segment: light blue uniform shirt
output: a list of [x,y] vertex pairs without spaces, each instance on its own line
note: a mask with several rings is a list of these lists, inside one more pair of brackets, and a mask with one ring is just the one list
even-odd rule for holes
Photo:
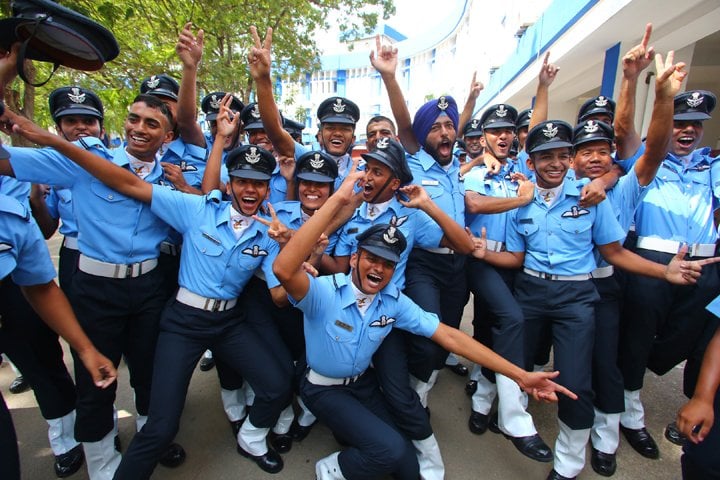
[[661,165],[654,179],[648,187],[646,195],[638,206],[635,216],[636,234],[645,237],[652,237],[689,243],[712,244],[717,240],[717,232],[714,227],[713,211],[717,206],[710,173],[720,165],[710,167],[715,159],[709,156],[710,148],[694,150],[687,168],[680,159],[669,153]]
[[[431,155],[421,148],[418,152],[412,155],[408,153],[406,157],[413,176],[413,184],[421,185],[438,206],[461,226],[465,225],[464,187],[462,185],[459,173],[459,162],[454,158],[448,172],[440,166]],[[435,228],[440,229],[437,223]]]
[[181,138],[177,138],[168,144],[165,148],[160,161],[170,163],[179,166],[188,185],[200,189],[204,172],[206,167],[206,158],[209,151],[204,148],[184,142]]
[[56,273],[49,255],[47,246],[37,224],[33,221],[28,208],[10,196],[0,194],[0,280],[10,275],[15,283],[22,286],[46,284],[54,279]]
[[[518,183],[511,180],[510,175],[516,171],[515,165],[508,161],[497,175],[487,175],[488,171],[484,165],[474,167],[465,175],[464,182],[465,191],[473,191],[485,196],[504,198],[517,198]],[[508,216],[512,210],[494,214],[476,214],[466,213],[466,223],[476,237],[480,237],[482,228],[486,227],[487,238],[499,242],[505,242],[505,230]]]
[[536,190],[535,199],[527,205],[517,209],[508,217],[507,236],[507,250],[511,252],[525,252],[524,267],[541,272],[558,275],[567,275],[590,274],[596,267],[592,246],[608,244],[623,239],[625,234],[615,218],[610,203],[605,201],[595,206],[586,208],[579,206],[580,188],[576,182],[566,178],[561,191],[555,202],[549,209]]
[[205,196],[182,193],[164,186],[153,185],[152,211],[183,235],[183,249],[181,257],[178,284],[196,294],[209,298],[228,300],[237,298],[258,267],[263,268],[269,289],[280,284],[272,272],[272,260],[278,251],[278,244],[267,236],[267,226],[255,221],[236,239],[230,224],[230,202],[222,201],[220,192],[216,190]]
[[[117,192],[96,179],[79,166],[51,148],[38,149],[14,147],[7,147],[11,154],[10,162],[17,178],[35,183],[71,187],[75,212],[79,228],[78,242],[80,252],[94,259],[115,264],[131,264],[159,257],[159,244],[168,237],[169,227],[153,213],[148,205]],[[97,138],[85,137],[84,141],[89,151],[129,170],[129,162],[125,149],[107,150]],[[144,180],[150,183],[160,183],[164,178],[160,165],[157,161],[152,171]]]
[[296,303],[291,297],[291,302],[304,313],[304,329],[306,341],[306,354],[309,367],[322,375],[334,378],[350,377],[361,374],[368,368],[373,355],[392,328],[398,328],[430,338],[438,328],[439,320],[435,314],[424,311],[401,292],[392,282],[378,293],[363,317],[357,307],[349,275],[336,274],[316,278],[310,277],[309,290],[303,299]]
[[[30,208],[29,199],[31,188],[31,183],[17,180],[16,178],[0,175],[0,193],[14,198],[27,207]],[[4,148],[9,149],[9,146],[5,145]]]
[[45,199],[49,214],[54,218],[62,220],[58,231],[65,236],[74,237],[78,237],[78,230],[77,223],[73,209],[72,198],[72,193],[70,189],[62,188],[52,187],[48,195]]
[[707,310],[717,317],[720,317],[720,295],[719,295],[712,301],[706,307]]
[[[273,205],[279,220],[288,228],[294,230],[298,230],[304,223],[302,209],[300,201],[283,201]],[[331,255],[334,250],[338,240],[338,230],[329,236],[328,241],[329,241],[328,246],[325,251],[326,254]]]
[[373,225],[384,223],[391,223],[392,217],[396,218],[396,225],[406,238],[407,246],[400,256],[400,260],[396,266],[392,281],[400,290],[405,286],[405,277],[404,273],[410,253],[413,247],[436,248],[440,246],[440,242],[443,236],[443,231],[432,218],[420,210],[405,207],[394,197],[385,211],[371,220],[367,217],[368,204],[364,203],[357,209],[340,231],[337,245],[335,251],[335,256],[349,256],[357,250],[357,235]]
[[533,180],[535,172],[528,167],[527,162],[529,155],[525,150],[518,153],[516,160],[508,160],[513,163],[516,171],[525,175],[529,180]]

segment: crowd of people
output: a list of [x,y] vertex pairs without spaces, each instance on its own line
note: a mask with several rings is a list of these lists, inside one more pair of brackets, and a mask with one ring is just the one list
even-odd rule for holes
[[[458,356],[473,362],[466,390],[473,406],[467,425],[473,434],[502,433],[523,456],[552,464],[547,479],[576,478],[584,468],[588,444],[592,470],[605,477],[615,474],[621,433],[637,453],[654,460],[660,452],[645,424],[640,394],[646,369],[662,375],[685,360],[684,393],[692,399],[666,434],[683,444],[682,470],[685,478],[720,478],[718,429],[711,429],[719,381],[717,319],[720,286],[714,218],[720,165],[701,144],[703,128],[717,101],[710,91],[681,91],[687,72],[671,51],[662,56],[649,46],[652,26],[622,60],[622,84],[617,102],[600,95],[581,106],[575,125],[548,116],[549,88],[559,72],[545,54],[532,111],[498,103],[473,116],[482,85],[473,78],[462,112],[450,95],[430,100],[411,116],[396,76],[398,49],[378,41],[369,59],[385,85],[394,119],[375,115],[366,125],[367,144],[360,161],[352,156],[360,110],[349,98],[333,96],[318,106],[318,150],[299,142],[303,124],[283,116],[275,103],[272,79],[272,29],[263,36],[253,27],[248,63],[257,101],[247,105],[220,86],[199,102],[209,128],[198,124],[197,79],[205,35],[188,22],[175,45],[182,79],[159,72],[145,79],[127,112],[123,147],[111,149],[104,143],[104,105],[93,91],[77,84],[53,90],[48,99],[57,135],[8,110],[0,116],[0,128],[46,148],[4,147],[0,150],[0,346],[33,389],[45,420],[58,478],[74,474],[85,462],[90,480],[150,478],[158,463],[176,468],[185,460],[185,448],[174,442],[195,367],[218,372],[221,399],[240,454],[268,473],[281,473],[285,454],[320,421],[332,431],[341,449],[316,462],[317,479],[395,478],[434,480],[446,477],[440,445],[433,432],[428,395],[446,361],[458,374],[469,374]],[[122,454],[115,411],[116,369],[124,357],[135,400],[137,433]],[[640,73],[655,63],[655,101],[646,138],[641,138],[634,124],[636,87]],[[552,448],[539,436],[528,408],[528,398],[558,403],[558,435]],[[8,478],[20,478],[18,454],[8,410],[0,401],[0,459]],[[56,285],[44,239],[56,234],[63,234]],[[0,79],[15,77],[17,44],[0,58]],[[65,367],[58,337],[43,321],[71,343],[75,381]],[[473,301],[473,336],[465,335],[458,327],[467,301]]]

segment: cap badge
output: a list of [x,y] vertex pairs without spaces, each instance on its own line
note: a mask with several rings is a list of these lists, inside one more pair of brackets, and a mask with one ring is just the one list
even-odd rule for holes
[[86,97],[85,93],[81,93],[79,88],[75,87],[74,86],[68,94],[69,99],[73,102],[76,103],[81,104],[85,102]]
[[324,165],[324,161],[320,156],[320,155],[316,153],[312,159],[310,161],[310,166],[314,169],[319,169],[323,167]]
[[338,98],[336,98],[335,103],[333,106],[333,110],[337,113],[341,113],[345,111],[346,106],[347,105],[343,104],[342,99]]
[[211,97],[209,104],[212,109],[219,110],[221,105],[221,100],[217,98],[217,95],[213,94]]
[[445,111],[449,106],[449,104],[447,101],[445,96],[441,96],[438,100],[437,106],[441,111]]
[[696,108],[703,103],[704,99],[704,97],[698,92],[693,92],[689,98],[688,96],[687,103],[690,108]]
[[382,149],[386,149],[389,145],[389,138],[387,137],[383,137],[378,140],[376,144],[376,148]]
[[479,120],[475,119],[471,121],[471,128],[473,129],[477,129],[479,126]]
[[498,117],[502,118],[506,116],[508,112],[507,110],[506,110],[504,105],[500,105],[498,109],[496,109],[495,115]]
[[160,79],[156,76],[154,75],[150,77],[150,78],[147,82],[146,86],[150,89],[154,89],[159,85],[160,81]]
[[532,118],[533,113],[533,109],[530,109],[527,114],[528,116],[528,118]]
[[608,100],[607,98],[603,96],[599,96],[595,101],[595,105],[598,107],[603,107],[607,106],[608,102]]
[[260,118],[260,114],[258,105],[257,104],[253,106],[253,108],[250,113],[252,117],[258,119]]
[[594,133],[598,131],[599,127],[599,125],[593,120],[589,120],[584,127],[585,132],[588,133]]
[[546,137],[551,139],[552,138],[556,137],[558,132],[558,127],[554,126],[553,123],[547,123],[545,127],[542,131],[542,132]]
[[245,158],[246,161],[251,164],[254,164],[260,161],[261,155],[257,151],[257,147],[250,147],[250,152],[246,153]]

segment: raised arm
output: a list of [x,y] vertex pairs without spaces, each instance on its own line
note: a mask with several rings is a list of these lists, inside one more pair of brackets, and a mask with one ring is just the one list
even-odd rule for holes
[[209,156],[207,160],[201,186],[202,192],[204,195],[216,189],[223,190],[221,178],[221,168],[225,139],[232,136],[239,121],[239,115],[233,114],[230,108],[232,101],[232,94],[226,94],[222,101],[216,120],[217,124],[216,136]]
[[[466,123],[470,121],[473,115],[477,99],[485,86],[475,78],[477,72],[473,72],[472,80],[471,80],[469,93],[465,104],[459,118],[458,130],[462,131]],[[461,172],[461,174],[465,172]]]
[[620,94],[618,99],[614,124],[617,149],[617,159],[622,160],[632,157],[637,151],[641,144],[641,138],[636,130],[634,122],[636,103],[637,82],[640,74],[652,61],[654,54],[654,47],[648,47],[649,42],[652,31],[652,24],[648,23],[640,44],[632,48],[622,59],[623,77],[621,83]]
[[560,68],[555,65],[548,62],[550,53],[548,50],[543,59],[543,63],[538,78],[538,84],[536,92],[536,96],[530,123],[527,130],[530,130],[540,123],[548,120],[549,88],[555,78]]
[[272,81],[270,75],[271,70],[272,28],[268,28],[265,38],[261,41],[255,26],[251,26],[250,30],[254,43],[248,55],[248,62],[251,76],[255,82],[258,106],[264,129],[277,154],[286,157],[294,157],[295,151],[295,142],[288,132],[283,129],[281,117],[274,99]]
[[343,182],[339,189],[302,225],[279,253],[273,264],[273,271],[282,285],[290,296],[297,301],[301,300],[306,295],[309,288],[309,278],[301,266],[313,251],[318,240],[343,206],[349,203],[353,196],[355,183],[364,176],[364,172],[357,172],[355,164],[350,173]]
[[196,91],[197,71],[202,57],[204,42],[204,30],[199,30],[196,37],[192,32],[192,22],[187,22],[181,32],[176,45],[176,52],[182,64],[182,76],[178,95],[177,122],[180,137],[187,143],[202,147],[206,147],[206,140],[196,116],[197,108],[196,101],[197,95]]
[[370,56],[370,61],[374,68],[379,72],[388,93],[391,108],[397,127],[398,137],[406,151],[412,154],[416,153],[421,148],[412,130],[412,120],[401,89],[396,78],[396,71],[398,60],[398,53],[397,48],[386,45],[381,45],[380,36],[376,35],[376,51],[371,51]]
[[656,95],[650,124],[646,141],[646,148],[644,153],[637,161],[634,166],[640,185],[645,186],[652,182],[659,168],[669,149],[669,142],[672,135],[674,107],[674,97],[678,93],[687,74],[684,70],[685,63],[674,64],[674,52],[670,50],[664,63],[661,54],[655,54],[655,60],[657,72],[655,86]]
[[125,195],[146,203],[150,203],[152,196],[152,184],[146,182],[127,170],[116,165],[112,162],[98,156],[69,142],[60,136],[52,134],[36,125],[30,120],[10,112],[6,111],[4,116],[13,126],[12,131],[37,144],[53,148],[82,167],[99,180],[109,187]]

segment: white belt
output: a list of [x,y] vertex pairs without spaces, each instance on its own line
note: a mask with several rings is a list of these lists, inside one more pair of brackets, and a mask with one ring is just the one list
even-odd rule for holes
[[[637,241],[636,247],[644,249],[673,254],[677,254],[682,244],[682,243],[678,241],[661,239],[652,237],[644,237],[640,236]],[[691,257],[710,257],[714,256],[716,245],[714,244],[688,244],[688,250],[687,254]]]
[[614,267],[612,265],[608,265],[608,266],[596,268],[591,274],[592,278],[607,278],[613,275],[614,271]]
[[183,287],[180,287],[176,295],[177,301],[186,305],[207,311],[217,312],[229,310],[237,304],[237,299],[223,300],[204,297],[196,294]]
[[164,254],[174,256],[178,256],[180,252],[180,246],[173,244],[169,242],[162,242],[160,245],[160,252]]
[[505,245],[503,242],[495,241],[487,238],[486,243],[486,250],[488,251],[497,252],[501,252],[505,250]]
[[562,275],[548,274],[543,272],[539,272],[528,268],[523,268],[523,271],[527,274],[534,277],[550,280],[561,281],[583,281],[587,280],[591,278],[591,274],[567,275]]
[[318,373],[310,368],[306,375],[307,380],[311,383],[315,385],[325,386],[348,385],[353,383],[359,379],[364,372],[353,377],[337,378],[327,377]]
[[157,267],[158,263],[158,259],[150,259],[139,263],[127,264],[117,264],[104,262],[93,259],[82,254],[80,254],[78,266],[79,270],[92,275],[110,278],[135,278],[151,271]]
[[423,248],[421,249],[431,253],[440,254],[455,254],[454,250],[447,248],[437,247],[439,248]]
[[79,249],[78,244],[78,238],[76,237],[68,236],[64,236],[63,243],[62,243],[64,247],[68,249],[77,250]]

